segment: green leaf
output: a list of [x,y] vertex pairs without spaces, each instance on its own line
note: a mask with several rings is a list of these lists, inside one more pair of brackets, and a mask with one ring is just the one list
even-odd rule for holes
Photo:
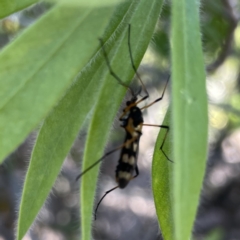
[[39,1],[37,0],[20,0],[22,1],[16,0],[10,0],[12,1],[6,0],[1,0],[0,3],[0,18],[3,18],[15,12],[25,8],[37,2]]
[[[34,220],[47,197],[52,187],[61,168],[64,159],[70,149],[72,144],[78,133],[79,129],[96,100],[95,96],[100,84],[98,83],[99,75],[98,69],[102,63],[102,59],[96,56],[89,58],[99,46],[98,37],[101,36],[112,13],[113,7],[109,8],[101,8],[91,9],[81,22],[80,26],[76,29],[77,33],[73,34],[74,40],[71,40],[80,59],[82,55],[88,55],[89,62],[64,97],[53,110],[50,115],[46,118],[40,131],[32,155],[24,186],[23,194],[20,207],[18,226],[18,240],[22,238]],[[69,11],[69,18],[74,17],[75,9],[72,9],[72,15]],[[62,11],[67,11],[68,9],[62,7]],[[82,63],[78,62],[80,71]],[[65,61],[71,61],[66,56]],[[75,55],[71,52],[70,57]],[[79,52],[81,49],[81,55]]]
[[[138,66],[148,45],[151,38],[162,7],[162,1],[156,0],[143,0],[139,1],[133,1],[126,13],[124,19],[124,21],[121,28],[117,28],[114,33],[113,44],[109,43],[113,50],[109,51],[107,48],[108,55],[111,60],[112,67],[115,73],[128,84],[132,78],[134,74],[130,61],[127,43],[127,23],[131,23],[131,45],[136,66]],[[94,109],[88,132],[84,156],[83,169],[85,169],[94,163],[102,156],[105,144],[109,135],[113,120],[126,90],[123,86],[122,86],[108,73],[104,81],[104,83],[96,105]],[[82,179],[81,190],[81,209],[82,231],[82,239],[91,239],[91,224],[93,216],[93,212],[94,196],[96,187],[98,168],[94,167],[91,171],[85,174]],[[98,217],[101,218],[100,214],[102,210],[99,210]],[[120,9],[117,14],[121,13]]]
[[[160,149],[162,143],[166,134],[166,129],[161,128],[155,146],[153,158],[152,169],[152,184],[154,200],[158,219],[160,224],[161,232],[164,240],[170,240],[174,239],[173,213],[172,198],[172,173],[174,164],[167,160],[167,159],[163,153]],[[170,147],[172,131],[170,124],[170,108],[167,113],[163,122],[163,126],[164,125],[170,126],[170,130],[168,134],[163,148],[168,157],[171,159],[171,145]]]
[[[98,20],[102,18],[97,12],[96,8],[90,8],[67,7],[66,4],[55,7],[37,22],[28,29],[15,41],[4,49],[0,55],[0,140],[1,144],[0,155],[1,160],[17,147],[26,137],[44,118],[52,108],[60,99],[72,83],[75,77],[80,70],[89,60],[100,45],[96,39],[101,35],[102,29],[99,30]],[[95,34],[91,33],[86,22],[90,22]],[[109,14],[101,22],[107,21]]]
[[107,6],[114,5],[118,2],[124,2],[124,0],[101,0],[103,1],[95,0],[90,0],[92,1],[86,0],[44,0],[48,2],[57,3],[66,4],[68,6],[76,6],[87,7],[92,6],[96,7]]
[[185,240],[190,238],[193,225],[199,201],[199,197],[203,180],[207,155],[207,126],[208,121],[207,112],[207,102],[205,76],[203,57],[201,46],[201,37],[199,23],[199,1],[187,0],[174,0],[172,14],[172,109],[173,137],[173,159],[174,163],[173,184],[173,196],[175,239],[180,240]]

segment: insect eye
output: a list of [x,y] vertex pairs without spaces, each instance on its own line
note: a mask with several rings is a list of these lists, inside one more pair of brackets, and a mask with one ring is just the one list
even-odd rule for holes
[[126,104],[128,106],[132,103],[129,101],[127,101]]

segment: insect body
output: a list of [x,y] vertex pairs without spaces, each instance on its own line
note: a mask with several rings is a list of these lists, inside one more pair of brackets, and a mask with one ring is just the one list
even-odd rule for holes
[[132,96],[131,100],[127,102],[122,114],[119,119],[122,123],[121,127],[125,129],[126,136],[123,144],[116,148],[111,151],[107,152],[104,156],[97,161],[80,174],[77,178],[78,179],[96,165],[109,155],[116,151],[121,149],[120,157],[118,163],[116,170],[116,178],[117,186],[107,191],[102,197],[98,203],[95,210],[95,220],[98,208],[100,204],[106,195],[117,188],[125,188],[130,181],[138,176],[139,172],[137,164],[137,158],[139,146],[139,141],[142,134],[142,126],[148,126],[165,128],[166,132],[160,149],[168,160],[172,162],[164,151],[163,148],[169,129],[168,125],[162,125],[144,124],[144,122],[142,114],[142,110],[145,109],[162,100],[169,80],[167,81],[162,94],[160,97],[149,104],[143,107],[138,107],[139,103],[147,99],[149,96],[148,92],[143,83],[140,77],[134,64],[130,44],[130,30],[131,26],[129,23],[128,32],[128,44],[131,63],[136,75],[141,83],[143,91],[145,92],[145,96],[138,100],[137,96],[139,93],[135,94],[131,88],[124,83],[112,69],[102,41],[103,40],[99,39],[101,44],[104,56],[111,75],[122,85],[130,90]]
[[116,170],[116,181],[120,188],[125,188],[129,181],[133,178],[133,173],[135,169],[136,173],[135,178],[139,174],[137,164],[137,158],[139,145],[139,141],[142,134],[142,129],[143,119],[141,110],[136,105],[136,100],[134,97],[131,101],[127,102],[127,106],[124,110],[123,116],[128,110],[128,115],[126,118],[120,117],[120,121],[123,122],[122,126],[126,132],[125,143],[121,151],[120,158]]

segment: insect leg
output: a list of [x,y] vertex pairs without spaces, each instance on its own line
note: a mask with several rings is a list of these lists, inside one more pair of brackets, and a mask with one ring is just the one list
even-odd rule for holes
[[107,194],[108,194],[120,186],[117,186],[113,188],[105,192],[105,193],[102,197],[98,203],[96,208],[95,211],[94,215],[95,217],[95,221],[96,219],[97,211],[100,204]]
[[149,95],[149,94],[146,88],[141,79],[139,73],[138,75],[137,69],[134,63],[132,53],[130,40],[131,36],[130,34],[131,32],[131,26],[129,23],[128,28],[128,45],[130,57],[131,61],[132,67],[133,68],[136,75],[141,83],[143,89],[146,94],[146,97],[143,99],[146,99]]
[[91,165],[76,177],[76,181],[80,178],[87,172],[99,163],[106,157],[111,154],[127,145],[128,144],[129,144],[136,140],[136,137],[133,138],[129,140],[128,140],[118,147],[108,152],[104,155],[101,158]]
[[122,118],[128,113],[131,108],[131,107],[135,106],[146,99],[147,97],[148,99],[148,95],[145,96],[136,102],[129,106],[125,108],[125,110],[119,118],[120,122],[121,121],[125,120]]
[[138,166],[136,165],[135,169],[136,173],[136,175],[132,178],[136,178],[139,174]]
[[120,78],[113,70],[110,64],[110,62],[105,49],[103,41],[100,37],[99,39],[100,43],[102,48],[104,57],[106,61],[107,65],[109,69],[110,74],[123,86],[129,89],[130,89],[130,90],[132,94],[133,96],[134,94],[134,93],[130,86],[129,86],[123,82]]
[[158,127],[166,129],[166,133],[165,133],[163,141],[160,147],[160,149],[167,159],[169,161],[173,163],[174,163],[167,155],[164,150],[163,147],[165,143],[166,139],[170,129],[170,127],[166,125],[162,125],[148,124],[143,124],[143,126],[147,126]]
[[162,97],[158,98],[151,103],[141,108],[141,110],[145,109],[151,106],[157,102],[161,101],[163,99],[165,91],[167,87],[168,83],[170,79],[170,74],[169,76],[165,86],[161,96]]
[[[96,221],[96,217],[98,208],[102,201],[106,196],[107,195],[111,192],[119,187],[120,186],[117,186],[113,188],[105,192],[105,193],[99,201],[95,210],[94,217],[95,215],[95,219]],[[138,166],[135,167],[136,174],[137,175],[133,176],[131,180],[137,177],[139,174]]]
[[123,144],[116,148],[108,152],[98,160],[86,169],[76,177],[76,181],[80,178],[87,172],[103,160],[104,158],[118,150],[124,147],[126,143]]

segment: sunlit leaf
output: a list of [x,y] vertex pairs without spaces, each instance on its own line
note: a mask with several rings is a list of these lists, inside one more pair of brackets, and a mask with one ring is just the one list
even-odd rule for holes
[[[4,49],[0,55],[0,141],[1,143],[0,156],[1,161],[23,141],[28,135],[47,115],[52,108],[60,99],[72,83],[76,75],[89,60],[99,46],[97,39],[101,34],[102,30],[98,30],[98,11],[94,8],[84,8],[70,7],[59,5],[51,10],[28,29],[23,34]],[[89,30],[89,25],[84,23],[91,21],[94,34]],[[99,18],[105,17],[101,20],[106,22],[109,17],[104,15]]]
[[173,0],[172,13],[172,113],[173,135],[173,158],[174,162],[173,183],[173,197],[174,217],[175,239],[180,240],[185,240],[190,238],[193,225],[199,201],[199,197],[205,170],[207,143],[207,126],[208,121],[207,114],[207,104],[205,76],[203,57],[201,46],[201,38],[199,22],[199,1],[185,0]]
[[[44,122],[39,134],[31,157],[30,164],[25,181],[21,203],[18,224],[18,240],[22,238],[34,220],[47,197],[60,171],[64,159],[70,149],[73,142],[76,137],[80,127],[91,109],[95,99],[96,92],[100,84],[97,80],[91,81],[101,63],[95,55],[92,59],[91,56],[99,47],[98,37],[102,35],[104,29],[112,13],[113,8],[93,8],[88,11],[79,23],[79,26],[71,34],[72,40],[69,40],[73,46],[69,49],[67,45],[64,46],[70,51],[75,49],[76,53],[71,52],[65,55],[64,62],[73,62],[68,57],[76,57],[75,54],[79,54],[77,62],[72,67],[74,71],[80,71],[85,62],[82,58],[88,57],[88,63],[94,60],[94,63],[88,67],[86,66],[64,97],[53,110]],[[71,9],[62,8],[63,13],[69,10],[69,22],[71,17],[76,18],[74,14],[75,10]],[[65,68],[60,64],[59,68]],[[68,72],[66,76],[71,77]],[[60,74],[65,74],[62,70]]]

